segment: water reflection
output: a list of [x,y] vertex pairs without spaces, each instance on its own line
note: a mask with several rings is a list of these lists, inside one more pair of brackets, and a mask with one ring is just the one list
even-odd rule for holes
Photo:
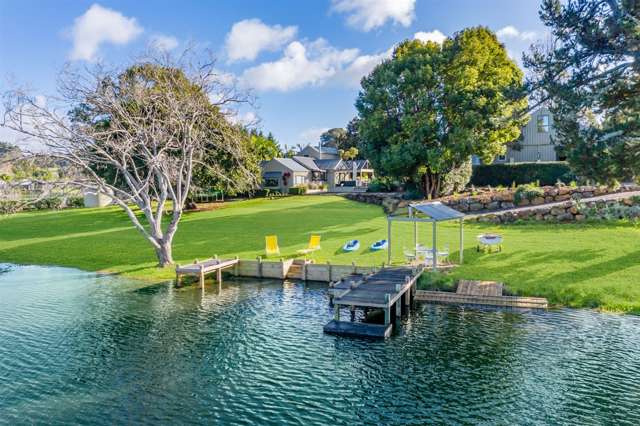
[[321,328],[332,316],[324,285],[273,281],[227,281],[221,286],[208,283],[203,290],[194,285],[177,289],[165,283],[154,286],[62,268],[0,266],[0,331],[0,423],[185,423],[306,424],[527,423],[640,423],[640,318],[568,310],[533,313],[482,311],[422,305],[402,320],[401,332],[385,342],[324,336]]

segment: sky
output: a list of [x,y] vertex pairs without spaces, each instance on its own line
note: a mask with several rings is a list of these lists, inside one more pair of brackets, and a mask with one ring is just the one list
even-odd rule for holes
[[[317,143],[320,133],[331,127],[344,127],[356,114],[354,103],[358,94],[360,79],[391,54],[393,46],[405,39],[417,38],[439,42],[466,27],[482,25],[494,30],[512,57],[521,63],[521,55],[534,41],[544,39],[545,29],[538,17],[539,0],[324,0],[287,1],[283,0],[151,1],[88,1],[0,0],[0,92],[13,84],[26,85],[44,99],[56,91],[56,76],[67,63],[90,66],[98,61],[115,65],[125,64],[150,46],[175,54],[188,45],[197,45],[210,50],[217,58],[216,66],[225,77],[233,78],[241,87],[252,92],[256,98],[255,105],[242,108],[234,117],[236,121],[254,124],[265,132],[271,132],[284,147]],[[14,136],[0,130],[0,138],[11,142]]]

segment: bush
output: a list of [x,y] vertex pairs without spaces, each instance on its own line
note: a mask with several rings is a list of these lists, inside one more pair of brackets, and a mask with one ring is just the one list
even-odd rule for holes
[[84,207],[84,201],[83,197],[68,197],[66,200],[65,207],[70,208],[79,208]]
[[445,175],[442,181],[441,195],[448,195],[455,192],[462,192],[470,180],[473,172],[472,162],[470,158],[469,160],[457,168]]
[[437,272],[425,272],[421,276],[418,282],[417,287],[418,290],[429,290],[446,291],[453,292],[456,290],[457,284],[454,278],[446,274],[441,273]]
[[514,194],[514,200],[515,204],[518,204],[524,199],[531,201],[535,198],[544,196],[544,190],[536,184],[525,184],[523,185],[519,185],[516,190]]
[[63,207],[63,199],[59,197],[49,197],[41,199],[35,202],[31,207],[31,209],[38,210],[42,210],[59,209]]
[[555,185],[558,181],[565,182],[576,180],[576,176],[571,171],[566,162],[538,162],[536,163],[502,164],[480,165],[474,167],[471,179],[471,183],[476,186],[497,186],[499,185],[510,186],[514,183],[518,185],[539,181],[540,186]]
[[307,189],[307,187],[305,186],[299,185],[301,186],[297,186],[291,187],[289,189],[289,194],[294,195],[302,195],[306,193]]
[[10,214],[15,213],[19,210],[20,204],[17,200],[3,200],[5,201],[0,201],[0,214]]
[[374,178],[369,182],[367,192],[394,192],[399,189],[399,185],[390,178],[388,177],[382,177],[378,178]]

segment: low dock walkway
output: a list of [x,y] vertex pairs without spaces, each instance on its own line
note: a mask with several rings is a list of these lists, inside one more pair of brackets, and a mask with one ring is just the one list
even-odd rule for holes
[[416,300],[430,303],[485,306],[500,307],[523,309],[548,309],[548,299],[533,297],[503,296],[503,283],[488,281],[471,281],[461,280],[458,284],[456,293],[441,291],[416,291]]
[[204,286],[205,275],[211,273],[216,272],[217,275],[217,279],[219,286],[222,282],[222,271],[228,268],[235,267],[239,262],[239,258],[229,259],[219,259],[216,257],[200,261],[196,260],[193,264],[183,265],[178,265],[176,268],[176,285],[180,287],[181,281],[181,276],[190,275],[198,277],[200,286]]
[[[333,305],[335,314],[334,319],[324,326],[324,333],[354,336],[376,337],[383,338],[390,336],[392,330],[391,313],[393,307],[397,318],[401,316],[403,307],[408,308],[416,289],[416,283],[423,270],[409,267],[394,267],[382,269],[370,275],[352,275],[330,284],[329,294]],[[355,310],[359,308],[364,310],[375,309],[382,309],[384,313],[384,324],[361,323],[353,321]],[[352,314],[352,321],[340,321],[340,309],[345,306],[350,307]]]

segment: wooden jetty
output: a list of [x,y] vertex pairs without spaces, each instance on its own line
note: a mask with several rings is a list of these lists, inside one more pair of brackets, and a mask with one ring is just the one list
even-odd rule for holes
[[416,300],[431,303],[486,306],[525,309],[544,309],[548,308],[548,302],[546,298],[510,296],[502,296],[504,284],[490,281],[471,281],[461,280],[458,284],[456,293],[440,291],[416,291]]
[[200,286],[204,286],[205,275],[215,272],[217,276],[217,279],[219,286],[222,282],[222,270],[229,268],[234,267],[239,263],[239,259],[237,257],[233,259],[219,259],[216,257],[207,259],[202,261],[195,260],[193,264],[183,265],[178,265],[176,268],[176,285],[180,287],[181,281],[181,276],[190,275],[198,277]]
[[[409,267],[392,267],[382,269],[370,275],[350,275],[336,282],[330,284],[329,294],[334,307],[335,317],[324,328],[324,333],[352,336],[359,336],[384,338],[390,336],[392,329],[392,308],[397,318],[401,316],[403,307],[408,308],[416,289],[416,283],[423,270]],[[380,309],[384,311],[384,324],[373,324],[353,321],[355,309]],[[340,309],[345,306],[350,308],[352,315],[352,321],[340,321]]]

